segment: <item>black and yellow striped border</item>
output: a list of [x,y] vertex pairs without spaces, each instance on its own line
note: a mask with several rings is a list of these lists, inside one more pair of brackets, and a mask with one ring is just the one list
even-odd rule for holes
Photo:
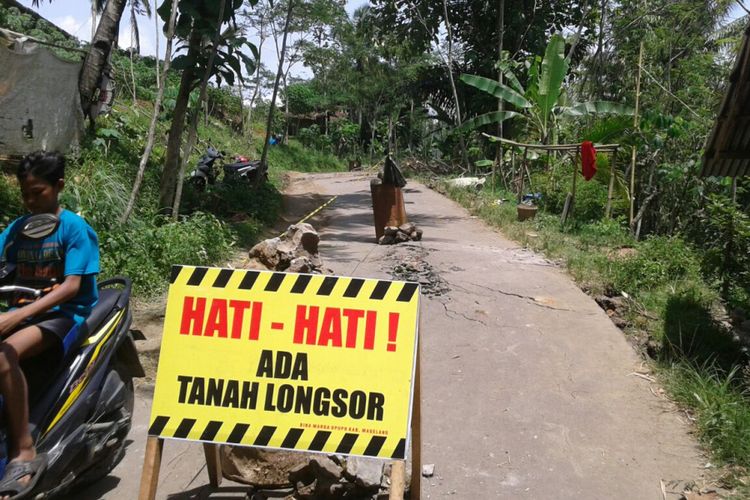
[[230,288],[247,291],[256,290],[267,292],[278,292],[357,299],[382,300],[394,300],[395,302],[408,303],[417,298],[419,286],[417,283],[357,278],[264,271],[223,269],[203,267],[182,266],[173,266],[171,274],[171,284],[180,283],[190,287]]
[[[334,432],[325,430],[290,428],[284,433],[277,433],[278,428],[274,426],[253,426],[247,423],[235,423],[224,441],[216,441],[217,436],[225,424],[219,421],[210,421],[205,424],[198,424],[196,419],[186,418],[179,419],[166,416],[155,416],[147,434],[156,437],[215,443],[231,444],[247,446],[264,447],[316,452],[323,451]],[[406,445],[406,438],[389,438],[385,436],[348,432],[335,431],[337,442],[335,449],[336,454],[350,454],[356,444],[367,443],[361,455],[382,458],[405,459]],[[388,456],[383,456],[383,449],[390,449],[389,439],[396,442],[392,453]],[[300,441],[307,444],[301,446]],[[167,429],[175,428],[173,432]]]
[[[338,429],[328,430],[295,427],[291,428],[245,423],[227,423],[213,420],[209,421],[179,416],[153,415],[148,435],[164,438],[216,443],[318,452],[325,450],[341,454],[351,454],[356,446],[356,455],[382,458],[405,459],[406,437],[392,437]],[[170,279],[172,285],[200,288],[207,288],[340,298],[358,300],[386,301],[405,304],[419,299],[419,284],[411,282],[265,271],[187,266],[173,266]]]

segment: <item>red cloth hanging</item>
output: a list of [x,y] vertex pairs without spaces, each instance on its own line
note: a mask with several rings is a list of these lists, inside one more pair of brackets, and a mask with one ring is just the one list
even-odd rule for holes
[[584,141],[581,146],[581,151],[582,173],[586,181],[591,180],[597,172],[596,163],[596,151],[591,141]]

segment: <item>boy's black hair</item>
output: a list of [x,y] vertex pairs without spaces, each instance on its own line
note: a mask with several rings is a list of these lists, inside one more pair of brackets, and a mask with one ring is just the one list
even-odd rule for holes
[[51,185],[55,185],[59,180],[64,179],[65,157],[58,152],[48,152],[40,150],[25,156],[19,165],[16,174],[19,181],[22,181],[30,175],[43,179]]

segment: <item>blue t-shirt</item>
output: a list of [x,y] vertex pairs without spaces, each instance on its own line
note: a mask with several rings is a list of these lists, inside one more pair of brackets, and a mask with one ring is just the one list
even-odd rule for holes
[[62,283],[65,277],[73,275],[82,276],[78,293],[72,300],[53,308],[74,319],[78,325],[85,320],[98,300],[98,292],[96,284],[96,275],[100,272],[98,241],[97,235],[84,219],[72,212],[63,209],[59,215],[60,225],[54,233],[41,240],[33,240],[21,237],[18,233],[28,215],[15,219],[0,235],[0,253],[5,249],[4,255],[7,262],[16,264],[16,279],[20,282],[37,279],[56,279],[58,283]]

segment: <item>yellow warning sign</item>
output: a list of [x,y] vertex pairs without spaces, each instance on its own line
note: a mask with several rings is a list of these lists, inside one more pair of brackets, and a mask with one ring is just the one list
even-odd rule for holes
[[183,266],[174,268],[169,293],[149,433],[154,436],[218,443],[404,459],[408,443],[417,338],[419,289],[416,283],[342,277]]

